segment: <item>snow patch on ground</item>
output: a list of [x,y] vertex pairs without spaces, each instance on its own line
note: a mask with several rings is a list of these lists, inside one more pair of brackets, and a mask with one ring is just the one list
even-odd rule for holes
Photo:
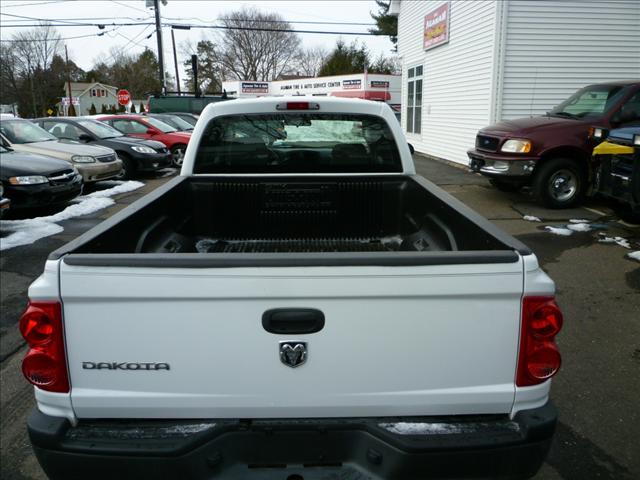
[[[11,232],[7,237],[0,238],[0,251],[23,245],[31,244],[42,238],[57,234],[64,230],[62,227],[54,223],[34,219],[29,221],[1,221],[2,229]],[[17,223],[19,222],[29,222],[27,223]]]
[[545,229],[551,233],[562,236],[568,236],[572,235],[573,231],[567,228],[559,227],[545,226]]
[[567,229],[578,232],[586,232],[591,231],[592,228],[591,228],[590,224],[586,223],[572,223],[567,225]]
[[86,198],[104,198],[109,197],[120,194],[129,192],[140,188],[144,186],[144,183],[137,181],[127,181],[129,182],[122,183],[108,189],[95,191],[85,196],[79,197],[80,201]]
[[604,236],[598,240],[598,242],[603,243],[614,243],[625,248],[630,249],[631,247],[629,240],[625,239],[626,238],[615,236],[617,237],[610,237]]
[[634,251],[627,254],[626,256],[630,258],[639,262],[640,262],[640,250],[636,251]]
[[537,216],[526,215],[522,217],[524,220],[532,222],[541,222],[540,218],[536,217]]
[[569,222],[572,223],[576,224],[587,223],[589,222],[589,220],[583,219],[570,219]]
[[114,200],[109,197],[135,190],[145,185],[141,182],[129,181],[130,182],[119,183],[111,188],[94,192],[76,199],[77,203],[70,205],[60,212],[52,215],[21,220],[12,220],[0,221],[0,230],[11,232],[8,236],[0,238],[0,250],[5,250],[19,246],[31,244],[40,239],[63,232],[64,228],[56,223],[95,212],[115,204]]

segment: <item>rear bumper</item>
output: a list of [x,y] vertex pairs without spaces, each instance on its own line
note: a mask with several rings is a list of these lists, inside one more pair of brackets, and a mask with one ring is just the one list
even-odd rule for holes
[[327,473],[335,473],[336,478],[402,479],[419,478],[529,478],[537,472],[546,457],[555,428],[557,413],[552,403],[540,408],[519,412],[512,421],[505,416],[417,417],[395,418],[245,420],[162,420],[128,421],[105,420],[85,421],[73,428],[65,418],[46,416],[37,410],[33,411],[28,420],[29,435],[38,459],[50,479],[119,478],[180,478],[281,479],[296,473],[306,480],[327,477]]
[[474,149],[467,152],[469,159],[469,166],[471,170],[492,178],[523,179],[529,179],[539,158],[537,157],[509,156],[501,154],[494,154],[483,152]]

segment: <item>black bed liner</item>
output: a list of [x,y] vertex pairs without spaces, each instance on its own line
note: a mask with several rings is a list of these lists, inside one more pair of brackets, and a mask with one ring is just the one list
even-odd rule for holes
[[396,175],[318,176],[201,176],[177,177],[50,255],[50,259],[64,258],[66,264],[101,266],[192,267],[319,265],[414,265],[480,263],[510,263],[531,252],[528,248],[425,179],[416,175]]

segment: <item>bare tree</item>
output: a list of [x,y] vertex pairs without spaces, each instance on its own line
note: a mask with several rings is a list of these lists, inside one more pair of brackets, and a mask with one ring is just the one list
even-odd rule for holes
[[281,16],[275,13],[263,13],[254,8],[244,8],[239,11],[224,15],[220,20],[227,29],[221,34],[219,44],[221,48],[220,61],[224,71],[229,75],[238,79],[243,79],[259,81],[267,81],[275,79],[284,72],[289,70],[295,55],[298,51],[300,41],[297,34],[285,31],[293,28]]
[[43,23],[40,27],[13,35],[10,47],[3,49],[2,56],[2,80],[6,78],[10,80],[7,85],[14,90],[13,94],[17,99],[22,109],[35,116],[41,113],[49,102],[50,98],[45,98],[52,87],[51,83],[59,83],[59,79],[51,76],[51,66],[54,58],[60,55],[63,46],[60,36],[53,26]]
[[294,69],[296,74],[298,74],[309,77],[314,77],[318,76],[319,72],[329,53],[324,47],[314,47],[307,49],[300,49],[295,58],[296,66]]

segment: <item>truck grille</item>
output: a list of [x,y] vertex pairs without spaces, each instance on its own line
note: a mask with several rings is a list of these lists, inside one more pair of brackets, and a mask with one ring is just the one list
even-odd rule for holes
[[116,155],[115,153],[113,154],[105,155],[96,157],[96,158],[99,162],[106,163],[112,162],[116,160]]
[[494,152],[497,151],[500,140],[501,139],[493,137],[482,135],[477,135],[476,140],[476,148],[482,150]]
[[47,178],[52,185],[62,185],[67,184],[71,182],[75,179],[76,175],[72,169],[67,169],[50,174]]
[[260,253],[267,252],[272,253],[276,252],[285,253],[312,252],[375,252],[394,251],[399,249],[399,239],[342,238],[338,239],[326,238],[315,239],[285,239],[235,240],[201,240],[197,245],[197,250],[202,253]]

